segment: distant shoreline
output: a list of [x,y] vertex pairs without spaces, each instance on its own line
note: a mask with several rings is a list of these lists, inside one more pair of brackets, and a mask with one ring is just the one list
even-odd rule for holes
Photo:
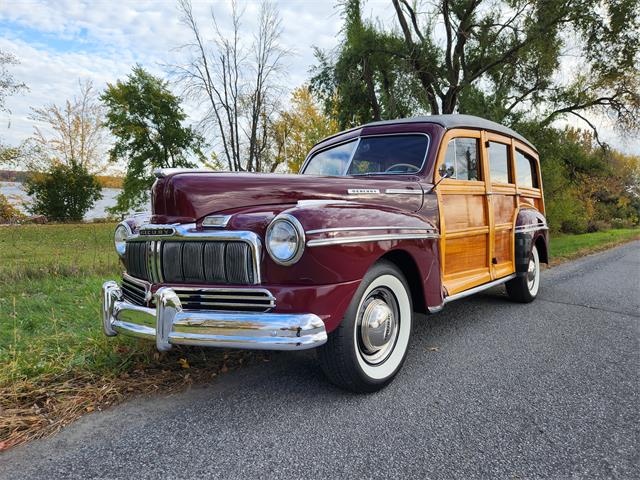
[[[18,181],[10,181],[0,178],[0,193],[8,198],[10,204],[14,205],[25,214],[29,213],[26,207],[31,200],[23,188],[23,183]],[[116,198],[121,191],[119,188],[103,187],[102,193],[103,198],[96,203],[85,215],[84,220],[89,221],[96,219],[100,219],[108,217],[106,209],[116,205]]]
[[[29,172],[14,170],[0,170],[0,182],[5,182],[24,183],[28,177]],[[97,175],[97,178],[103,188],[107,188],[122,189],[124,179],[121,177],[113,176]]]

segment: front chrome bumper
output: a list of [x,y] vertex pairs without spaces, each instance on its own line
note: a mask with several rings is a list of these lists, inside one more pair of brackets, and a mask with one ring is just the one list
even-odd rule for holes
[[160,288],[154,295],[156,308],[141,307],[124,300],[121,289],[115,281],[108,281],[103,284],[102,295],[103,331],[108,336],[114,336],[120,333],[156,341],[157,350],[168,351],[173,344],[233,348],[273,350],[300,350],[312,348],[322,345],[328,340],[323,321],[317,315],[307,314],[258,313],[184,310],[175,291],[170,288]]

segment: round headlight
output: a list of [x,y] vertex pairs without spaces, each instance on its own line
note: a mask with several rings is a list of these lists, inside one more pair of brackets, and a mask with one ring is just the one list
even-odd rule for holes
[[126,249],[126,241],[131,234],[130,228],[127,224],[123,222],[118,225],[115,230],[114,237],[115,248],[117,253],[122,257],[125,255]]
[[268,253],[276,263],[283,265],[290,265],[298,261],[302,255],[304,248],[304,231],[301,225],[295,217],[287,214],[277,216],[268,227],[266,235],[266,245]]

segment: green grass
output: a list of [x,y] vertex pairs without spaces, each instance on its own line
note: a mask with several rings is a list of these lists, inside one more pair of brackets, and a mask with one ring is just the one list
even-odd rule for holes
[[220,351],[194,348],[176,348],[170,354],[158,356],[153,343],[120,336],[109,338],[102,333],[100,288],[104,280],[120,278],[122,267],[113,246],[113,231],[116,224],[68,224],[64,225],[39,225],[0,227],[0,389],[19,381],[38,381],[56,376],[64,378],[87,373],[98,376],[115,376],[128,371],[152,366],[162,368],[180,367],[178,360],[183,357],[192,365],[202,365],[221,356]]
[[[12,381],[33,379],[54,374],[72,374],[79,371],[95,373],[101,375],[117,374],[136,366],[152,364],[154,360],[153,344],[123,337],[108,338],[103,335],[100,326],[100,287],[104,280],[118,278],[121,268],[112,243],[113,224],[71,225],[18,226],[0,228],[0,387]],[[551,241],[551,259],[572,257],[635,238],[640,238],[640,229],[621,229],[578,235],[555,235]],[[187,348],[185,355],[192,354]]]
[[550,242],[551,260],[559,260],[572,258],[592,252],[601,250],[617,244],[636,239],[640,239],[640,228],[633,229],[617,229],[583,234],[571,235],[553,235]]
[[131,345],[131,341],[125,338],[109,339],[103,335],[99,327],[100,311],[100,289],[103,277],[84,275],[75,277],[54,276],[35,280],[24,280],[2,285],[0,296],[0,364],[4,365],[0,373],[0,385],[10,381],[36,379],[42,376],[59,375],[79,370],[97,374],[116,374],[127,369],[135,360],[143,360],[151,353],[144,344],[136,345],[133,354],[127,344]]
[[29,225],[0,227],[0,284],[27,278],[37,279],[64,276],[117,274],[119,270],[119,262],[113,246],[113,235],[115,224],[109,223],[91,224]]
[[[117,279],[122,271],[111,240],[115,224],[90,224],[86,225],[40,225],[0,227],[0,446],[13,445],[54,432],[86,411],[105,407],[136,392],[174,389],[188,382],[211,377],[241,364],[268,359],[268,355],[239,351],[234,352],[215,349],[175,348],[167,354],[157,354],[153,343],[120,336],[108,339],[101,331],[100,288],[105,279]],[[576,235],[555,236],[551,241],[552,257],[569,258],[640,237],[640,228]]]

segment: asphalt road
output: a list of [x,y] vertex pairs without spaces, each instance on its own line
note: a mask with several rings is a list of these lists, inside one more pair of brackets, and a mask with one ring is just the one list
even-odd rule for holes
[[508,302],[498,290],[448,305],[441,314],[419,318],[407,361],[397,380],[380,393],[364,396],[345,393],[327,384],[310,353],[277,354],[271,362],[232,372],[207,385],[176,395],[139,399],[106,412],[90,414],[54,437],[0,454],[0,479],[35,478],[116,478],[140,480],[147,478],[468,478],[640,478],[640,241],[545,271],[540,297],[528,306]]

